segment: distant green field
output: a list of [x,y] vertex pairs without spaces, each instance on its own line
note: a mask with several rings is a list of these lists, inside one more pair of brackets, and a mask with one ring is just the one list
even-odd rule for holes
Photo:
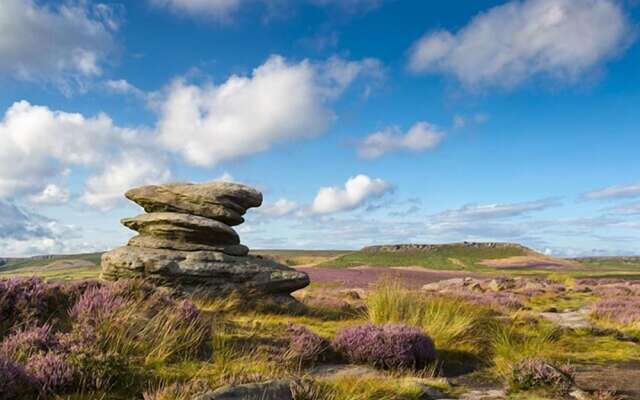
[[352,253],[351,251],[329,250],[252,250],[251,254],[261,256],[272,259],[280,263],[291,266],[314,264],[318,264],[342,256]]
[[[0,266],[0,278],[15,276],[30,276],[34,275],[49,279],[73,279],[96,278],[100,275],[100,258],[102,253],[92,253],[90,254],[66,255],[11,259],[5,264]],[[257,250],[250,253],[265,257],[290,266],[316,264],[349,253],[345,251],[321,250]]]
[[418,250],[396,251],[369,251],[365,249],[344,255],[336,259],[325,262],[319,266],[345,268],[358,266],[387,267],[417,266],[440,270],[492,270],[492,268],[481,265],[481,260],[494,259],[501,259],[510,257],[527,255],[531,252],[523,247],[518,246],[488,247],[471,247],[460,244],[449,244],[435,247],[426,251]]
[[98,278],[100,271],[100,258],[102,253],[91,253],[89,254],[67,255],[58,255],[54,256],[13,259],[0,267],[0,278],[15,276],[30,276],[34,275],[39,276],[45,279],[73,279]]
[[587,257],[583,258],[577,258],[574,260],[578,261],[584,265],[590,267],[604,269],[618,269],[622,267],[627,268],[638,268],[638,271],[640,271],[640,257]]

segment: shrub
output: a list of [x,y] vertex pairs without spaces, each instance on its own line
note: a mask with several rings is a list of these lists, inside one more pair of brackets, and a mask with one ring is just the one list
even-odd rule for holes
[[472,304],[490,307],[502,312],[507,312],[517,310],[523,308],[524,306],[518,297],[512,293],[498,292],[475,292],[467,290],[460,290],[451,292],[451,296],[457,297]]
[[104,352],[93,349],[84,349],[73,352],[69,355],[71,364],[72,364],[77,374],[80,387],[91,390],[130,390],[140,384],[142,377],[140,371],[132,366],[126,356],[111,352]]
[[435,347],[431,339],[423,334],[420,329],[402,324],[390,324],[378,325],[369,323],[364,325],[350,328],[343,328],[337,335],[334,341],[335,348],[345,356],[349,361],[365,363],[384,368],[422,368],[436,359]]
[[493,325],[492,311],[487,308],[470,304],[458,298],[438,296],[429,296],[422,292],[402,288],[397,282],[389,281],[381,281],[369,294],[367,298],[367,307],[370,321],[376,323],[401,323],[420,327],[433,339],[438,349],[442,349],[477,352],[484,344],[490,340]]
[[596,302],[592,316],[597,319],[606,321],[626,327],[636,329],[640,329],[640,296],[629,296],[623,297],[618,297],[606,298]]
[[23,367],[0,355],[0,399],[9,400],[28,398],[28,396],[36,393],[36,386],[35,382],[27,373]]
[[47,351],[55,347],[58,342],[53,334],[51,326],[46,324],[39,327],[32,327],[19,329],[4,339],[0,345],[0,355],[19,362],[25,362],[31,357],[36,354]]
[[177,304],[176,309],[178,317],[187,322],[192,322],[196,320],[200,317],[200,313],[196,305],[192,302],[188,300],[182,300]]
[[119,289],[116,285],[104,285],[106,286],[93,287],[85,291],[71,309],[69,315],[76,323],[85,324],[96,326],[125,306],[126,302],[125,298],[120,296]]
[[299,365],[306,364],[313,364],[325,356],[330,348],[330,343],[325,339],[317,335],[307,328],[303,326],[290,324],[285,332],[285,336],[288,342],[288,346],[285,355],[285,360],[292,361]]
[[0,280],[0,337],[18,326],[27,326],[38,325],[46,322],[55,311],[60,309],[61,295],[59,288],[48,284],[39,278],[32,277],[30,278],[13,278],[4,280]]
[[515,365],[512,370],[510,385],[513,390],[527,390],[539,388],[550,388],[558,391],[562,393],[568,393],[574,384],[574,379],[572,371],[565,367],[560,367],[547,362],[541,359],[524,359]]
[[31,358],[26,365],[26,369],[38,384],[42,392],[47,393],[60,393],[66,390],[73,388],[76,381],[76,373],[73,364],[69,361],[67,357],[53,352],[47,352],[38,354]]

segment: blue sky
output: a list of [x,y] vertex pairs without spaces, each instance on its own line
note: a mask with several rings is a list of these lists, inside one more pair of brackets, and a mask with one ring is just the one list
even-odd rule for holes
[[12,256],[104,250],[124,243],[133,234],[117,222],[141,211],[121,196],[128,187],[170,181],[234,180],[260,188],[266,197],[264,206],[249,213],[245,224],[237,228],[244,242],[254,248],[354,248],[379,243],[487,240],[519,242],[544,252],[561,255],[640,254],[640,178],[639,147],[640,49],[637,44],[640,10],[635,1],[593,0],[453,1],[445,3],[395,0],[187,0],[88,1],[4,0],[0,5],[0,256]]

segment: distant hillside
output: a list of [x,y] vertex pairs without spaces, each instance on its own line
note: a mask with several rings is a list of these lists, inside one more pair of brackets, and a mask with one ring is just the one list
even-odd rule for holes
[[347,254],[351,253],[351,251],[333,250],[251,250],[250,254],[271,259],[277,262],[290,266],[296,266],[313,265],[328,261]]
[[[35,275],[49,279],[96,278],[100,272],[100,258],[103,253],[91,253],[87,254],[65,255],[48,255],[23,258],[0,258],[0,279],[12,276],[24,276]],[[346,251],[320,250],[254,250],[251,254],[269,258],[281,263],[292,266],[298,266],[316,264],[350,253]]]
[[574,260],[583,264],[590,267],[596,267],[604,269],[608,268],[631,267],[635,267],[640,268],[640,256],[608,256],[606,257],[589,257],[575,258]]
[[555,269],[575,267],[581,266],[577,262],[545,256],[519,244],[490,242],[464,242],[447,244],[407,244],[372,246],[366,247],[361,250],[324,263],[323,266],[346,267],[366,266],[385,267],[404,267],[415,266],[446,270],[467,270],[528,268]]
[[98,277],[100,270],[100,258],[102,253],[86,253],[88,254],[65,255],[48,255],[20,258],[3,258],[0,262],[0,278],[12,276],[37,275],[50,279],[62,279],[79,278]]

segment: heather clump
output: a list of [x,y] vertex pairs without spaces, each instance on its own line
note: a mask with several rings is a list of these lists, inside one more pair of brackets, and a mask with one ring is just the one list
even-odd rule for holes
[[192,322],[197,320],[200,316],[200,312],[195,304],[189,300],[186,299],[179,302],[176,306],[176,312],[178,317],[184,321],[188,322]]
[[90,281],[51,284],[35,278],[0,281],[2,331],[0,337],[0,354],[3,382],[15,382],[16,389],[24,386],[44,396],[57,395],[78,390],[116,390],[126,393],[140,393],[149,367],[158,363],[170,363],[185,360],[194,360],[207,350],[211,328],[193,303],[187,300],[177,300],[169,293],[139,281],[121,281],[113,283]]
[[595,305],[591,316],[598,321],[619,326],[625,328],[636,330],[640,330],[640,296],[631,296],[625,297],[622,296],[618,297],[605,298],[598,301]]
[[325,357],[330,349],[330,343],[325,339],[316,334],[304,326],[298,325],[290,324],[285,333],[285,337],[288,343],[284,356],[285,360],[295,363],[296,365],[313,364]]
[[42,393],[62,393],[74,388],[77,376],[75,366],[71,363],[66,355],[59,354],[52,352],[38,354],[30,358],[26,365],[26,369],[37,383]]
[[35,324],[41,324],[45,322],[60,308],[61,298],[60,290],[56,287],[48,284],[39,278],[33,277],[29,278],[13,278],[5,280],[0,280],[0,338],[9,331],[18,326],[27,326]]
[[369,364],[382,368],[410,368],[419,369],[423,368],[436,359],[436,351],[432,340],[415,327],[399,324],[369,324],[342,329],[338,333],[333,343],[335,349],[351,362]]
[[70,310],[69,315],[74,322],[94,326],[98,324],[114,314],[126,305],[126,299],[120,295],[120,288],[114,285],[106,285],[104,286],[91,288],[84,292],[84,293]]
[[0,356],[0,398],[4,400],[18,400],[27,398],[37,393],[37,388],[35,380],[26,372],[23,366],[10,360],[1,355]]
[[574,379],[572,371],[567,367],[558,366],[536,358],[522,360],[513,366],[511,378],[509,382],[511,389],[516,391],[540,388],[548,388],[561,393],[568,393],[570,389],[574,386]]
[[435,343],[438,349],[478,352],[488,340],[487,333],[491,331],[494,311],[484,306],[475,305],[457,297],[426,293],[403,288],[398,282],[380,281],[368,295],[366,300],[369,320],[374,323],[381,324],[404,324],[420,327]]
[[502,292],[483,292],[485,293],[460,290],[449,293],[452,297],[457,297],[472,304],[490,307],[498,311],[505,312],[515,311],[524,307],[524,306],[519,297],[512,293]]
[[126,355],[120,354],[113,352],[86,347],[79,348],[69,354],[70,360],[76,371],[79,384],[77,385],[86,390],[114,390],[135,391],[138,384],[139,386],[143,378],[143,374],[141,368],[135,366]]
[[57,345],[57,341],[50,325],[45,324],[41,326],[35,326],[17,329],[11,334],[6,337],[0,344],[0,355],[21,362],[25,362],[30,358],[35,355],[52,349]]

